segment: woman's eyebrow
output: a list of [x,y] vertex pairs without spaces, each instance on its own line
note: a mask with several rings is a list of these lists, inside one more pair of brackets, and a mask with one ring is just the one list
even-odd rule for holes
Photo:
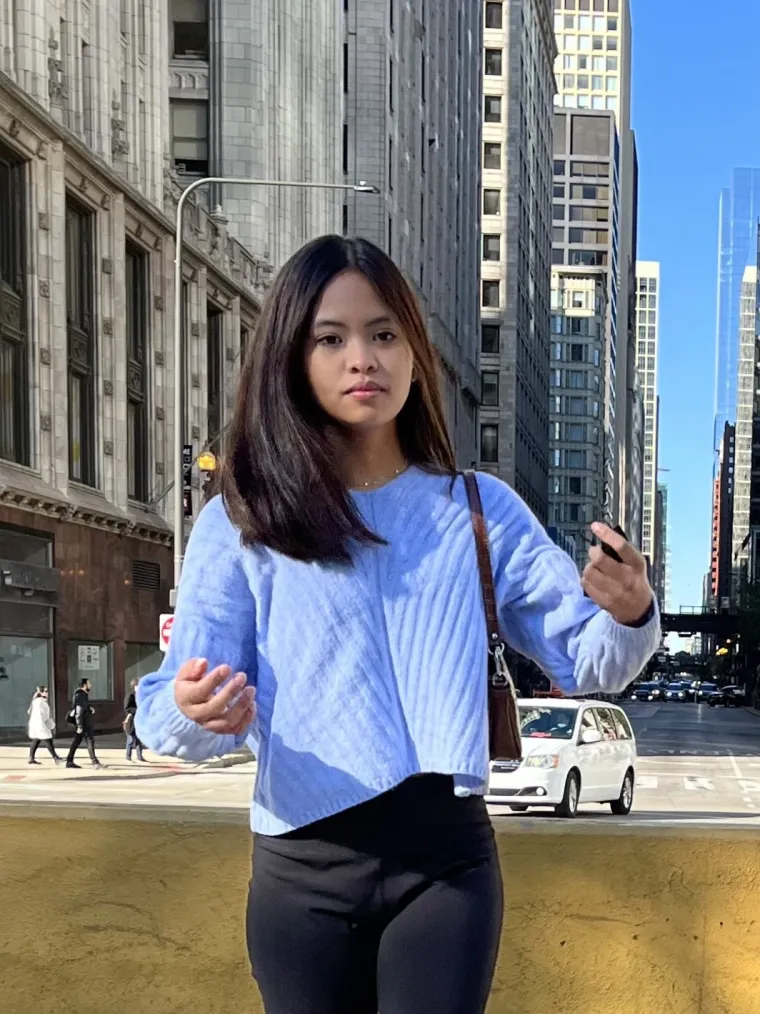
[[[342,321],[323,318],[318,318],[314,323],[314,328],[326,327],[345,328],[347,325]],[[384,324],[392,324],[392,318],[386,314],[365,322],[365,327],[372,327]]]

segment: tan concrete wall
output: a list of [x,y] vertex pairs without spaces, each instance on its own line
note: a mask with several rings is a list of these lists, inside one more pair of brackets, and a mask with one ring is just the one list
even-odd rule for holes
[[[188,814],[188,822],[141,820],[18,816],[0,811],[0,1010],[5,1014],[219,1014],[262,1012],[245,960],[243,917],[249,870],[250,835],[237,818],[224,823]],[[550,821],[527,824],[511,821],[498,831],[508,902],[501,959],[488,1014],[760,1014],[760,835],[749,832],[695,830],[678,834],[603,825],[592,831]]]

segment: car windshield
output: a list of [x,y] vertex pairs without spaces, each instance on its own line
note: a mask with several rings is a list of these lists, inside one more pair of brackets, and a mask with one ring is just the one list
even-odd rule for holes
[[573,709],[552,707],[520,707],[521,738],[571,739],[573,734],[577,712]]
[[717,685],[708,683],[704,683],[701,687],[701,691],[706,692],[712,692],[718,690]]
[[682,691],[682,683],[672,683],[667,686],[668,690],[678,691]]

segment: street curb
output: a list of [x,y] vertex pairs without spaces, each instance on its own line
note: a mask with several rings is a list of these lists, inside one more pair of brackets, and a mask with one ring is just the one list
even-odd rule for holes
[[752,708],[745,707],[743,710],[748,714],[752,715],[753,717],[760,718],[760,710]]
[[217,758],[195,765],[199,768],[208,769],[221,769],[239,765],[251,763],[255,760],[254,756],[250,751],[246,749],[247,750]]

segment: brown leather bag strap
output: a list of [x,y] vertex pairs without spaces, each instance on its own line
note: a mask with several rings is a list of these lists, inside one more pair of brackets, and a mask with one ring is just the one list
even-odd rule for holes
[[471,516],[472,525],[475,541],[481,588],[485,613],[489,651],[492,652],[500,646],[504,646],[498,619],[489,541],[476,474],[471,470],[467,470],[463,474]]

